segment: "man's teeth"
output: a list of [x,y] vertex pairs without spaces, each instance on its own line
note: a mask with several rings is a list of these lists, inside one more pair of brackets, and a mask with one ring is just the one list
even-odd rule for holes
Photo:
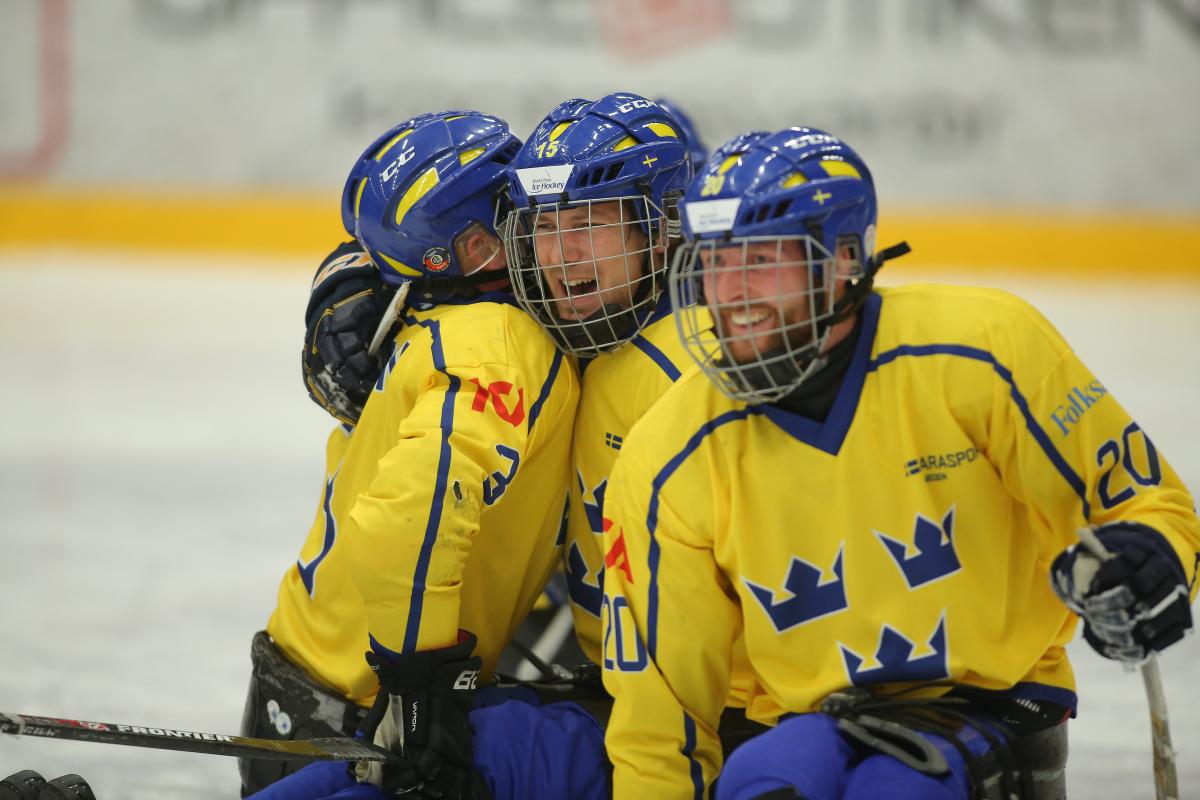
[[565,285],[570,288],[595,282],[593,278],[578,278],[580,279],[569,280],[565,281]]
[[731,313],[730,320],[736,325],[749,327],[757,324],[770,317],[770,312],[766,310],[761,310],[748,313]]

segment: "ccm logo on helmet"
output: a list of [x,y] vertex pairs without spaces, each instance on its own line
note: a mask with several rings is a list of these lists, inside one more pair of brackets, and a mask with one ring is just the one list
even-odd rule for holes
[[390,164],[382,171],[381,176],[384,181],[391,181],[397,173],[400,167],[409,162],[415,156],[415,148],[409,146],[408,150],[403,150],[391,164]]
[[644,108],[651,108],[656,107],[656,104],[648,100],[642,99],[637,99],[622,104],[617,107],[616,113],[627,113],[635,109]]

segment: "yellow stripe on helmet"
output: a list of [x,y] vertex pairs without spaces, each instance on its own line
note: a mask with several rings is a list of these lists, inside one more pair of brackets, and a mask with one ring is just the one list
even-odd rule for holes
[[786,189],[801,185],[807,182],[809,178],[798,172],[789,175],[782,183],[780,187]]
[[361,178],[355,193],[354,210],[354,216],[357,221],[359,215],[362,196],[367,182],[367,178]]
[[403,275],[414,277],[421,277],[423,273],[406,265],[401,262],[376,251],[372,254],[381,258],[392,268]]
[[574,123],[571,121],[559,122],[552,131],[549,136],[549,141],[555,141]]
[[741,152],[727,156],[723,161],[718,169],[718,175],[723,175],[736,164],[740,161],[743,154]]
[[436,167],[431,167],[416,180],[404,193],[397,205],[395,216],[395,224],[400,225],[411,207],[439,182],[439,177]]
[[677,132],[669,125],[665,123],[655,122],[647,123],[647,127],[659,137],[668,138],[679,138]]
[[486,147],[478,147],[463,152],[459,154],[460,165],[464,165],[464,166],[486,151]]
[[829,177],[847,177],[862,180],[862,176],[855,166],[845,161],[829,159],[819,163]]
[[619,152],[630,147],[637,145],[638,141],[633,137],[627,136],[614,146],[613,152]]
[[383,145],[373,157],[376,162],[380,161],[383,157],[396,143],[413,132],[413,128],[403,130]]

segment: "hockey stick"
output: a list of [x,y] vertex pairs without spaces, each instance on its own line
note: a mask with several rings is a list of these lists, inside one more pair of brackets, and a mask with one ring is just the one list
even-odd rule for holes
[[385,311],[373,336],[368,349],[368,354],[373,357],[377,354],[388,333],[395,322],[410,290],[411,284],[406,282],[397,289]]
[[564,604],[556,612],[537,641],[529,648],[514,639],[510,643],[525,659],[519,664],[516,673],[516,680],[525,682],[534,680],[540,672],[546,679],[568,680],[571,675],[570,671],[560,665],[547,663],[561,647],[573,630],[572,614],[569,605]]
[[[1148,703],[1151,723],[1153,760],[1156,800],[1178,800],[1179,792],[1174,750],[1171,744],[1166,700],[1156,654],[1152,653],[1140,667]],[[1080,543],[1084,548],[1102,561],[1113,557],[1089,526],[1079,530]]]
[[370,744],[349,738],[319,738],[303,740],[271,740],[169,729],[5,713],[0,713],[0,733],[68,740],[87,741],[208,754],[286,761],[312,761],[316,760],[385,762],[399,759],[394,754]]

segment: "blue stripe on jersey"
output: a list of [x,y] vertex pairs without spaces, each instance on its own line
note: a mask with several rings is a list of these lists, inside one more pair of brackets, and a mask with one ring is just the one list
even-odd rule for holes
[[372,651],[393,661],[398,658],[401,654],[384,646],[376,640],[373,636],[369,634],[369,645]]
[[300,577],[310,597],[314,596],[315,586],[315,573],[317,569],[331,550],[336,539],[337,531],[336,519],[332,513],[331,508],[335,482],[339,469],[328,479],[323,500],[325,531],[322,549],[317,556],[307,564],[298,558],[297,565]]
[[650,358],[667,376],[673,383],[679,379],[681,372],[671,360],[658,348],[640,334],[632,340],[632,344]]
[[431,335],[431,352],[434,367],[448,378],[449,386],[444,397],[441,416],[441,443],[433,497],[424,537],[414,573],[409,615],[401,652],[413,652],[416,648],[423,606],[423,597],[432,548],[437,536],[447,484],[451,457],[449,439],[453,429],[454,404],[460,385],[460,378],[447,372],[438,321],[418,320],[410,316],[406,322],[419,324],[428,329]]
[[882,303],[881,295],[871,294],[865,301],[860,333],[850,365],[839,389],[826,420],[822,423],[787,411],[773,405],[762,405],[757,408],[774,423],[794,438],[831,455],[837,455],[845,439],[855,415],[870,362],[870,352],[873,345]]
[[991,364],[993,369],[1010,387],[1010,392],[1014,402],[1024,418],[1030,433],[1059,472],[1082,501],[1084,520],[1090,520],[1090,507],[1084,482],[1057,450],[1044,430],[1035,419],[1024,396],[1016,385],[1011,371],[997,361],[991,353],[985,350],[956,344],[934,344],[930,345],[903,345],[880,354],[870,364],[869,371],[873,371],[903,356],[951,355],[963,357]]
[[694,756],[696,745],[696,736],[695,723],[685,710],[684,715],[684,725],[685,743],[681,752],[688,759],[690,776],[693,784],[694,800],[703,800],[703,775],[701,766]]
[[546,380],[541,389],[538,397],[529,411],[527,431],[531,433],[534,425],[541,412],[542,407],[549,395],[561,366],[564,354],[556,349],[553,361]]
[[654,478],[647,516],[647,529],[650,536],[648,555],[648,565],[650,576],[648,591],[647,635],[646,646],[651,659],[656,659],[658,598],[657,571],[661,553],[656,534],[659,495],[665,483],[691,453],[697,449],[705,437],[726,423],[744,419],[751,414],[762,413],[761,407],[748,407],[727,412],[704,424],[688,441],[682,450],[673,457]]

